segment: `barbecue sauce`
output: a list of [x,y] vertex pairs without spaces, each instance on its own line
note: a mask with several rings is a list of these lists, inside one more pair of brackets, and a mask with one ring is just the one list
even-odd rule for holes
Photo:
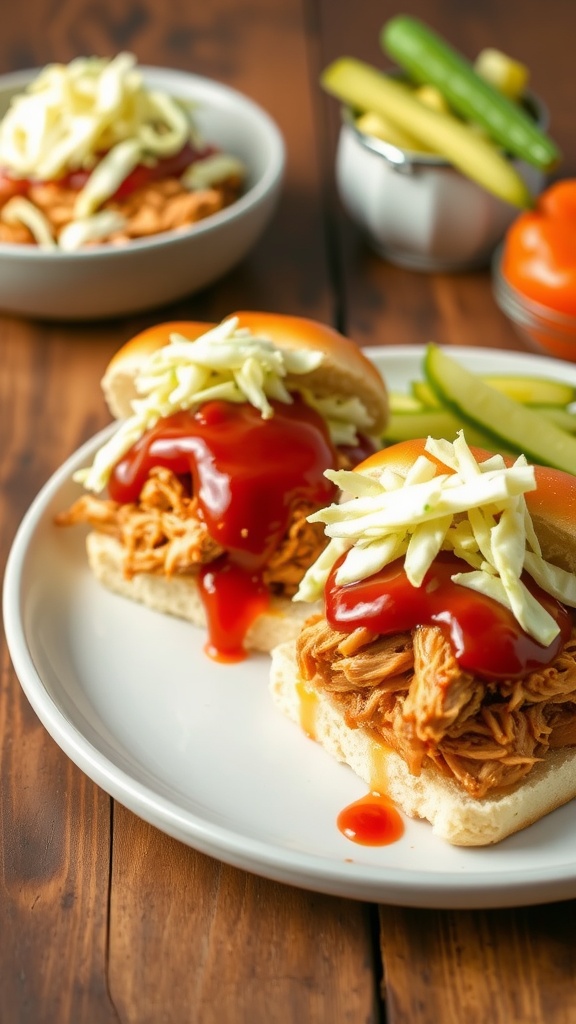
[[523,580],[531,592],[553,617],[560,627],[560,632],[549,646],[543,646],[524,632],[510,611],[489,597],[452,582],[451,576],[470,567],[447,551],[437,557],[419,588],[412,587],[406,576],[403,558],[364,580],[340,586],[335,583],[335,574],[342,559],[334,566],[326,587],[326,616],[331,628],[349,633],[362,625],[377,634],[387,635],[410,630],[419,625],[438,625],[444,630],[451,641],[460,668],[486,679],[505,679],[520,678],[549,664],[555,659],[570,636],[572,619],[569,611],[528,577]]
[[273,401],[274,415],[265,421],[252,405],[213,400],[195,411],[179,412],[162,420],[142,436],[114,468],[109,483],[109,497],[121,503],[136,502],[152,467],[167,467],[188,483],[198,500],[198,511],[212,538],[224,548],[226,553],[200,570],[199,582],[208,622],[207,654],[219,660],[232,661],[244,658],[243,641],[249,626],[269,605],[269,592],[262,579],[262,570],[285,536],[293,507],[301,501],[321,508],[332,500],[337,488],[323,476],[326,469],[336,467],[336,454],[323,418],[297,397],[291,405]]
[[402,817],[390,799],[377,792],[371,792],[344,808],[337,817],[337,827],[350,840],[358,844],[368,846],[384,846],[398,841],[404,833],[404,825]]
[[[137,190],[155,181],[180,177],[187,168],[197,161],[205,158],[217,152],[215,146],[206,146],[199,150],[187,142],[179,152],[171,156],[157,159],[153,164],[138,164],[125,178],[109,198],[116,201],[122,200],[133,194]],[[3,199],[13,195],[27,195],[33,187],[39,183],[36,179],[20,178],[12,178],[8,170],[0,169],[0,195]],[[74,169],[56,179],[51,179],[47,184],[56,184],[63,188],[78,192],[84,188],[94,170]],[[107,154],[103,151],[99,156],[103,157]]]

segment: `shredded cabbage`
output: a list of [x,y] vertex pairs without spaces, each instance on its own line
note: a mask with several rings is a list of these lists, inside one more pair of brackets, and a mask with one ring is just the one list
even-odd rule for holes
[[[140,163],[155,164],[158,160],[178,154],[189,141],[198,149],[202,144],[190,104],[160,90],[147,88],[133,54],[123,52],[111,59],[93,57],[76,59],[67,65],[53,64],[46,66],[22,93],[15,96],[0,125],[0,166],[13,177],[47,181],[56,180],[68,172],[80,169],[92,172],[75,200],[73,225],[79,221],[79,226],[65,236],[63,248],[73,250],[88,241],[102,237],[102,222],[90,220],[102,204],[113,195],[132,170]],[[239,160],[222,153],[206,159],[204,169],[193,172],[184,187],[192,189],[221,181],[232,173],[244,176],[245,168]],[[38,244],[45,248],[58,246],[38,210],[36,216],[20,204],[11,207],[4,219],[12,215],[28,227]]]
[[79,58],[67,65],[53,64],[46,66],[24,92],[14,98],[0,125],[0,164],[15,176],[51,180],[74,168],[93,169],[102,153],[113,153],[117,146],[130,139],[138,148],[138,154],[157,158],[177,153],[196,131],[188,109],[178,100],[164,93],[146,87],[136,65],[136,58],[131,53],[120,53],[111,60],[97,57]]
[[8,201],[0,212],[1,219],[6,223],[12,225],[21,224],[29,229],[41,249],[52,250],[57,247],[57,243],[53,236],[49,221],[37,207],[27,199],[16,195]]
[[354,445],[357,440],[357,430],[369,431],[371,419],[365,407],[359,398],[354,396],[345,398],[341,396],[327,395],[320,396],[316,395],[308,388],[299,388],[300,392],[305,401],[321,415],[328,423],[333,442],[338,445]]
[[238,176],[243,178],[246,172],[244,164],[237,158],[225,153],[215,153],[201,159],[197,160],[186,169],[181,178],[181,182],[187,190],[194,191],[209,188],[227,178]]
[[426,450],[453,472],[444,474],[431,459],[421,456],[404,476],[388,468],[332,472],[325,474],[340,487],[348,499],[309,515],[309,522],[323,522],[330,543],[318,560],[307,570],[294,600],[317,601],[336,561],[346,554],[336,573],[336,582],[341,585],[365,579],[403,555],[407,578],[414,587],[419,587],[439,550],[452,551],[470,566],[471,571],[453,575],[454,582],[486,594],[510,609],[522,628],[543,645],[549,645],[560,630],[555,621],[520,580],[525,570],[544,590],[569,606],[576,607],[576,576],[544,561],[524,495],[536,488],[535,471],[521,455],[510,468],[499,455],[478,463],[460,431],[454,443],[428,438]]

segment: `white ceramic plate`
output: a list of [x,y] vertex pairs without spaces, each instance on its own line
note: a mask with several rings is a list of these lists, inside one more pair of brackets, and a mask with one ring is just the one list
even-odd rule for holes
[[[57,529],[52,517],[79,493],[71,479],[72,471],[88,463],[102,436],[83,447],[55,473],[26,514],[10,554],[5,578],[4,613],[7,639],[14,665],[26,695],[49,733],[76,764],[108,793],[155,826],[196,849],[255,873],[310,889],[366,900],[424,907],[486,907],[517,905],[576,897],[576,801],[560,809],[532,827],[492,848],[454,849],[435,838],[426,822],[408,821],[402,840],[384,848],[365,848],[349,842],[335,827],[339,810],[365,793],[365,787],[347,768],[336,763],[272,706],[267,691],[268,659],[262,655],[233,666],[216,665],[203,656],[203,634],[187,624],[159,615],[105,591],[94,581],[85,563],[83,529]],[[484,372],[544,374],[576,383],[576,367],[540,357],[455,348],[450,351],[472,369]],[[371,351],[393,389],[420,375],[422,348],[391,348]]]

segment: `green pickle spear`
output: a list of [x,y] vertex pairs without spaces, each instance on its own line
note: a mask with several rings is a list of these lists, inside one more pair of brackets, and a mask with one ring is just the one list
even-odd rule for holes
[[557,146],[540,128],[519,103],[510,100],[477,73],[472,65],[443,39],[419,20],[410,16],[398,15],[390,20],[383,28],[381,34],[381,47],[417,82],[435,85],[457,113],[481,126],[508,151],[544,170],[549,170],[559,163],[561,155]]
[[408,87],[364,62],[351,57],[341,57],[327,67],[321,75],[321,86],[330,94],[360,112],[372,111],[393,122],[449,161],[465,175],[506,202],[520,208],[533,206],[532,198],[522,178],[511,163],[505,158],[494,144],[451,115],[434,110],[420,101]]
[[523,405],[496,390],[484,382],[480,376],[464,368],[436,344],[428,344],[424,360],[424,372],[427,380],[442,402],[475,428],[483,430],[494,438],[494,446],[524,453],[529,460],[576,474],[576,438],[559,427],[551,420],[534,409]]

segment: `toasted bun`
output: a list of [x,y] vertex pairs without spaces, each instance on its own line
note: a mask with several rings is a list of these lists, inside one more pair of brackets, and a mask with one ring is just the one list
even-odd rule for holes
[[274,702],[282,713],[305,729],[331,756],[348,765],[372,790],[385,787],[386,793],[407,816],[429,820],[436,835],[454,846],[478,846],[496,843],[535,822],[553,810],[576,797],[576,748],[566,748],[548,753],[543,761],[534,767],[525,779],[508,791],[478,800],[469,796],[454,782],[442,776],[433,766],[425,768],[417,778],[411,775],[404,760],[389,748],[371,731],[360,728],[352,729],[347,726],[341,713],[323,692],[312,691],[313,714],[302,705],[302,694],[308,686],[298,676],[294,642],[285,642],[272,651],[270,691]]
[[[388,419],[388,403],[386,386],[378,370],[355,344],[333,329],[313,320],[292,316],[262,312],[241,312],[231,315],[239,317],[239,328],[246,328],[269,339],[281,349],[305,348],[323,351],[325,358],[320,367],[306,375],[287,379],[288,384],[304,383],[320,395],[356,396],[361,399],[372,421],[370,432],[380,434]],[[109,363],[102,380],[103,391],[112,415],[120,420],[131,413],[131,402],[135,398],[134,379],[148,357],[154,350],[167,344],[171,333],[178,332],[192,341],[215,325],[210,323],[186,322],[174,322],[155,326],[134,337],[117,352]]]
[[[576,476],[549,467],[535,466],[536,490],[525,494],[526,500],[544,556],[549,561],[571,572],[576,573]],[[432,458],[425,450],[425,439],[416,439],[398,443],[376,453],[357,466],[356,470],[380,469],[387,465],[403,473],[409,469],[420,454]],[[494,453],[475,447],[470,448],[478,462],[488,458]],[[445,473],[446,466],[433,458]],[[505,457],[507,465],[513,464],[513,458]]]
[[[206,617],[197,582],[194,576],[167,576],[139,573],[128,580],[123,573],[123,549],[115,538],[92,530],[87,537],[87,551],[89,564],[97,580],[110,590],[157,611],[190,621],[194,625],[206,628]],[[311,606],[294,603],[289,599],[272,596],[270,610],[258,617],[252,625],[245,639],[246,649],[267,652],[287,638],[295,639],[310,611]]]

